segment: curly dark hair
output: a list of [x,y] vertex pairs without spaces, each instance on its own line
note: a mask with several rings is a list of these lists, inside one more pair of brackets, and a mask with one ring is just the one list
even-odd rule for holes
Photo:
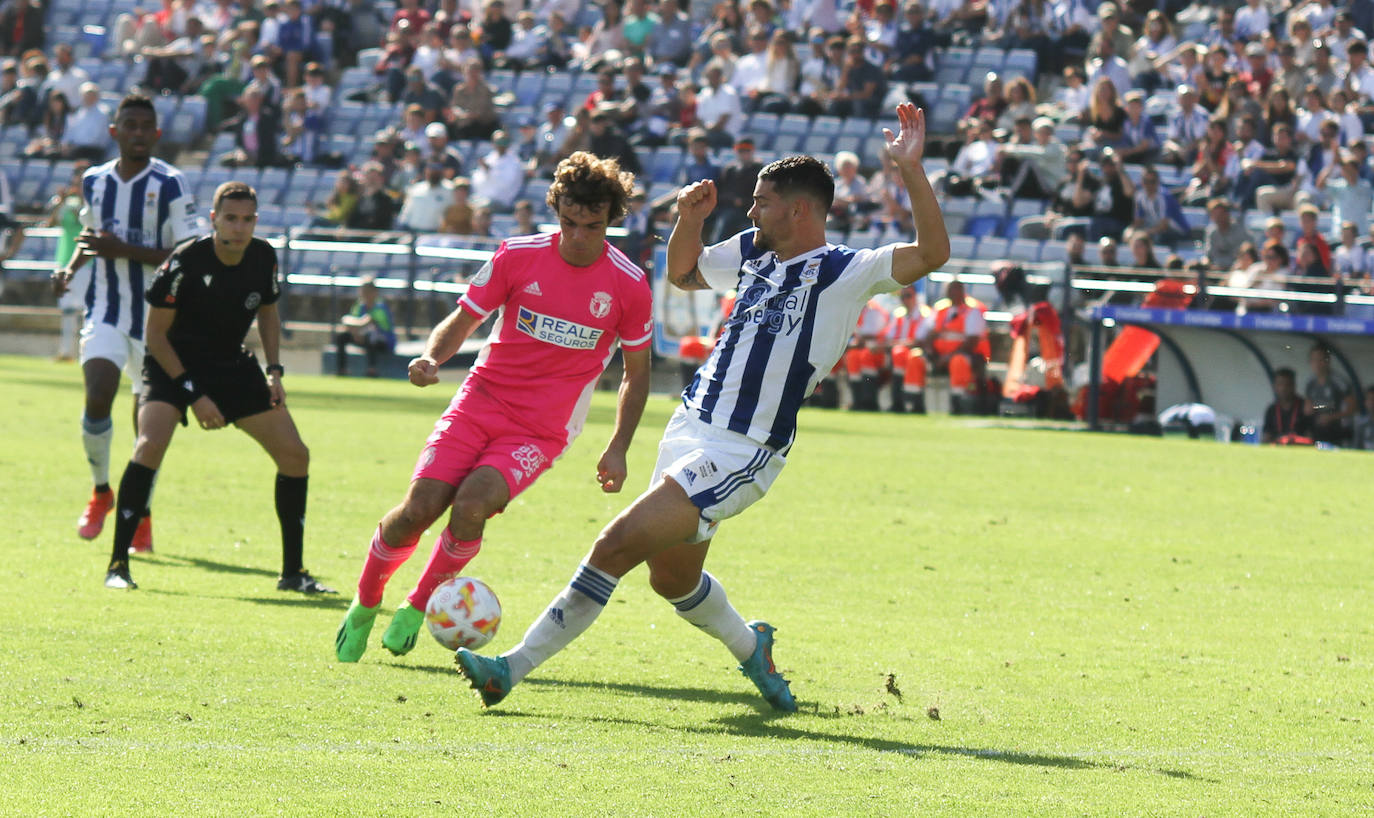
[[546,202],[555,213],[562,202],[594,210],[608,204],[607,223],[615,222],[627,213],[627,203],[634,186],[634,175],[621,169],[617,160],[600,158],[588,152],[578,151],[561,161],[557,167],[554,182],[547,191]]

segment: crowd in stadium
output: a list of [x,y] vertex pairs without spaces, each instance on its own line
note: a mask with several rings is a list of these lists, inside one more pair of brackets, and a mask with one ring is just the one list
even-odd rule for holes
[[[1374,169],[1363,133],[1374,117],[1374,81],[1365,32],[1374,29],[1374,2],[1248,0],[1242,5],[1056,0],[754,0],[731,2],[544,0],[320,0],[164,0],[157,10],[135,8],[130,0],[13,0],[0,14],[0,157],[19,209],[61,208],[73,171],[111,151],[103,134],[116,96],[134,86],[156,97],[167,150],[203,149],[205,158],[182,166],[200,199],[227,178],[248,178],[262,189],[262,227],[417,232],[480,239],[532,232],[550,216],[544,197],[553,165],[577,149],[617,158],[641,183],[626,219],[626,250],[641,260],[667,221],[680,184],[716,179],[722,195],[709,235],[720,237],[742,228],[757,168],[779,156],[800,151],[829,160],[838,190],[826,235],[860,248],[898,239],[911,232],[910,203],[882,153],[883,112],[909,98],[926,108],[934,143],[926,162],[941,197],[956,259],[1062,263],[1130,269],[1149,282],[1176,275],[1251,290],[1369,293]],[[1358,313],[1368,307],[1252,297],[1205,302],[1210,308]]]

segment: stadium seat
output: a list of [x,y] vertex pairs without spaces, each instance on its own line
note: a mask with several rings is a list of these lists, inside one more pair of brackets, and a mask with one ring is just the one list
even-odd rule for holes
[[561,72],[547,76],[541,91],[539,105],[555,102],[565,104],[574,83],[574,74]]
[[974,54],[971,65],[976,73],[984,73],[988,71],[1000,71],[1006,60],[1006,50],[995,47],[980,47]]
[[967,68],[973,64],[974,58],[974,50],[966,47],[951,46],[938,55],[937,62],[938,66],[954,66]]
[[747,126],[748,130],[757,138],[774,135],[780,132],[781,116],[773,113],[757,112],[752,115]]
[[959,234],[964,232],[965,226],[969,217],[963,214],[952,214],[946,211],[943,214],[947,232],[952,236]]
[[[784,133],[779,133],[774,136],[771,147],[775,150],[785,154],[791,154],[798,153],[803,151],[803,146],[807,139],[806,134]],[[830,137],[822,137],[828,142]]]
[[1034,262],[1039,260],[1042,248],[1042,241],[1034,239],[1011,239],[1007,253],[1008,257],[1014,260],[1026,262]]
[[813,156],[832,152],[836,135],[812,133],[804,138],[801,145],[801,152]]
[[178,112],[170,121],[165,130],[165,140],[174,145],[188,145],[196,139],[199,133],[195,127],[195,119],[191,113]]
[[930,132],[937,133],[951,134],[955,132],[958,119],[968,107],[957,100],[942,97],[940,102],[935,105],[929,119]]
[[829,135],[839,135],[843,130],[844,120],[838,117],[828,116],[817,116],[812,123],[811,130],[812,135],[824,134]]
[[260,199],[273,204],[280,202],[282,196],[289,184],[289,174],[285,168],[264,168],[261,173],[256,186]]
[[1010,204],[1009,213],[1010,217],[1014,220],[1018,220],[1027,216],[1036,215],[1045,212],[1048,208],[1048,202],[1044,200],[1032,199],[1013,199]]
[[976,237],[965,235],[950,235],[951,259],[968,260],[974,258],[979,241]]
[[545,75],[541,72],[527,71],[520,75],[516,81],[514,90],[517,104],[527,106],[532,106],[536,105],[542,93]]
[[[807,135],[812,127],[810,119],[804,115],[794,114],[787,114],[782,116],[776,125],[776,133],[783,134]],[[756,114],[754,119],[759,120],[763,117],[772,115]],[[761,123],[760,127],[767,127]]]
[[981,237],[1000,237],[1004,221],[1004,216],[991,214],[973,215],[965,225],[964,232],[970,236]]
[[1067,260],[1067,250],[1063,242],[1049,241],[1042,241],[1039,259],[1041,263],[1047,263],[1052,262],[1061,263]]
[[671,183],[677,181],[677,176],[682,165],[684,154],[679,148],[673,146],[657,148],[648,160],[651,183]]
[[1034,84],[1037,68],[1037,54],[1031,49],[1012,49],[1007,53],[1003,68],[1005,73],[1012,76],[1024,76]]
[[1010,241],[999,237],[983,238],[979,243],[974,256],[977,260],[991,261],[1008,257]]
[[908,85],[908,89],[910,93],[918,94],[925,102],[928,107],[933,107],[939,100],[941,93],[941,85],[934,82],[913,82]]
[[965,197],[942,196],[940,201],[942,212],[948,215],[959,215],[967,218],[973,215],[980,201],[977,197]]

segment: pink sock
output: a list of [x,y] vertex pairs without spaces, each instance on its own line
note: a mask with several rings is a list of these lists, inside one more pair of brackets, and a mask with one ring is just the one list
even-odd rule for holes
[[357,597],[360,604],[370,608],[381,603],[386,584],[397,569],[409,558],[416,548],[418,538],[394,547],[389,545],[383,540],[380,524],[374,535],[364,567],[358,583]]
[[481,540],[461,541],[456,540],[446,525],[415,588],[407,598],[412,606],[423,611],[434,589],[445,580],[458,576],[462,570],[480,550]]

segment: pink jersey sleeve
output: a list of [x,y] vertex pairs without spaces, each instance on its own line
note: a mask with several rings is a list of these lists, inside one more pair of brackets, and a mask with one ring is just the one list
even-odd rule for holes
[[652,341],[653,327],[652,302],[651,290],[646,276],[632,283],[625,294],[626,303],[617,329],[622,349],[635,350],[646,347]]
[[504,263],[507,250],[504,241],[491,259],[486,263],[470,281],[467,291],[458,302],[462,307],[480,319],[484,319],[505,304],[509,296],[509,278],[505,273],[508,265]]

